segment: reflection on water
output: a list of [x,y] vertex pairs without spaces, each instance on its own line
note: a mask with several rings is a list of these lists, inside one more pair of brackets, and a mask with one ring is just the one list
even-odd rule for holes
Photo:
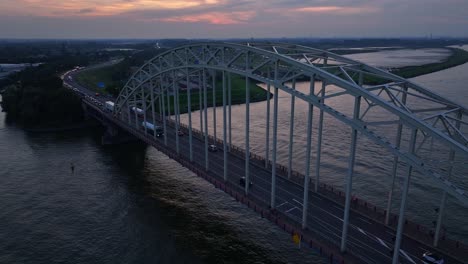
[[[87,133],[82,131],[75,132],[38,134],[28,133],[11,125],[5,125],[5,113],[0,113],[0,202],[0,263],[304,263],[326,263],[310,251],[298,250],[292,242],[290,236],[205,181],[154,149],[138,144],[104,147],[100,146],[100,131]],[[73,174],[70,169],[70,162],[76,166]]]
[[355,54],[345,55],[345,57],[363,62],[370,65],[382,68],[391,68],[409,66],[415,66],[432,63],[440,62],[447,58],[451,53],[449,49],[436,48],[432,49],[409,49],[389,50],[385,50],[376,52],[366,53],[359,53]]
[[[468,79],[467,75],[468,71],[468,63],[437,72],[413,78],[412,80],[417,83],[429,88],[433,91],[441,95],[467,107],[468,107]],[[461,48],[468,51],[468,45],[464,45],[464,46],[456,48]]]

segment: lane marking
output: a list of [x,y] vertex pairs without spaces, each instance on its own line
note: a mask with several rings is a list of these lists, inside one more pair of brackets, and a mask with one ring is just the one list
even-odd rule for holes
[[323,199],[317,195],[315,196],[313,197],[320,200],[321,202]]
[[358,230],[360,232],[365,235],[367,235],[366,232],[361,229],[362,228],[356,227]]
[[377,237],[375,237],[379,242],[380,244],[384,246],[388,249],[390,249],[385,242],[381,239]]
[[293,201],[301,205],[302,206],[304,205],[295,199],[292,199]]
[[276,208],[278,208],[286,204],[288,204],[287,200],[286,202],[284,202],[277,206]]
[[428,252],[430,251],[424,248],[420,247],[418,248],[422,249],[424,252]]
[[288,213],[295,209],[299,209],[298,210],[300,209],[298,208],[294,206],[294,207],[284,212],[287,213]]
[[359,221],[360,220],[368,224],[372,224],[372,223],[365,219],[361,217],[359,217]]
[[409,256],[408,256],[404,250],[400,249],[400,253],[404,255],[411,263],[416,264],[416,262]]
[[[329,211],[325,210],[319,206],[315,205],[317,204],[312,203],[311,206],[316,208],[321,211],[322,211],[339,220],[342,222],[343,220],[335,215]],[[259,174],[261,175],[254,175],[253,177],[263,183],[266,183],[266,186],[271,186],[271,183],[267,181],[263,174]],[[284,186],[280,185],[279,184],[279,189],[283,191],[286,194],[288,194],[299,199],[300,199],[298,195],[295,193],[291,193],[288,189],[290,188],[281,188]],[[235,166],[233,167],[236,169],[236,176],[237,174],[241,175],[237,172],[238,169],[240,173],[243,169],[239,164],[235,163],[230,163],[230,166]],[[390,258],[386,255],[375,248],[370,248],[383,256],[387,258]],[[357,247],[360,248],[369,247],[364,242],[363,246],[353,243],[352,244]],[[222,165],[219,164],[215,162],[213,163],[212,163],[217,169],[221,168],[222,170]],[[264,191],[268,191],[267,189],[263,188],[263,184],[258,186],[260,190]],[[297,210],[302,211],[298,208],[296,207],[294,208],[290,208],[287,212],[293,211],[295,209],[299,209]],[[342,212],[343,210],[341,207],[335,206],[335,208]],[[332,234],[338,238],[340,237],[340,235],[333,232]],[[284,205],[288,204],[288,202],[284,202],[280,205],[284,207]],[[280,180],[285,183],[289,183],[285,181],[284,181],[279,177],[276,179]],[[361,241],[357,240],[356,242],[361,245],[362,241]],[[319,198],[321,201],[322,199],[317,196],[314,196],[314,198]],[[341,233],[340,230],[336,230],[336,232]],[[331,229],[326,228],[330,233]],[[328,224],[328,223],[321,221],[324,224]],[[311,217],[316,219],[318,220],[319,219],[315,217]],[[297,200],[293,199],[294,200],[296,201],[293,202],[298,202]],[[216,158],[215,160],[219,157],[215,156]],[[335,226],[333,229],[337,229]],[[351,236],[349,240],[352,240]],[[311,216],[310,212],[308,215]],[[169,139],[173,140],[174,139],[168,138]],[[290,216],[294,218],[296,217],[292,216]],[[393,235],[392,233],[389,234]],[[231,181],[234,182],[236,181]],[[295,189],[297,188],[292,188]]]
[[343,211],[343,209],[342,208],[335,205],[332,206],[341,211]]

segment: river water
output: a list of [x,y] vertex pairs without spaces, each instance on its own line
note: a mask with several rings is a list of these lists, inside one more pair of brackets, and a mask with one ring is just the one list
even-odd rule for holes
[[[100,145],[101,130],[49,133],[29,133],[6,121],[4,112],[0,115],[0,263],[305,263],[326,263],[323,259],[308,250],[298,250],[291,241],[291,237],[214,187],[154,149],[137,144],[104,147]],[[322,173],[324,182],[343,187],[347,158],[341,154],[341,145],[336,143],[341,140],[342,127],[331,119],[326,119]],[[368,200],[381,204],[379,195],[387,192],[388,177],[367,177],[376,172],[385,172],[388,168],[377,158],[358,156],[357,175],[355,179],[355,191]],[[438,73],[416,78],[418,82],[432,84],[437,79],[446,84],[440,91],[455,95],[457,100],[467,103],[468,93],[463,86],[463,77],[458,84],[455,80],[468,64],[448,70],[437,78]],[[251,105],[252,125],[252,151],[261,153],[264,148],[265,101]],[[289,99],[280,94],[280,108],[278,141],[279,151],[279,161],[285,164],[289,132]],[[466,241],[468,236],[465,214],[466,208],[455,214],[460,207],[456,202],[449,199],[449,214],[446,224],[449,233]],[[233,106],[233,142],[242,146],[243,125],[244,121],[243,106]],[[426,212],[432,204],[422,206],[426,210],[417,210],[418,202],[412,202],[409,207],[415,210],[412,216],[427,223],[432,216]],[[297,132],[304,128],[305,106],[297,102],[296,123]],[[294,149],[299,161],[305,151],[299,146],[304,146],[305,137],[299,133],[295,138]],[[438,201],[437,194],[427,199],[434,203]],[[307,89],[307,84],[300,84],[299,89]],[[301,165],[298,161],[294,166],[299,171]],[[70,163],[74,163],[75,171],[71,172]],[[425,186],[418,186],[417,190],[424,190]],[[363,146],[372,150],[372,144]]]
[[355,60],[364,62],[372,66],[384,68],[390,68],[411,66],[415,66],[443,61],[446,58],[451,54],[450,50],[446,49],[438,48],[428,48],[424,49],[408,49],[386,50],[368,53],[359,53],[347,55],[344,56]]
[[[0,113],[0,263],[304,263],[325,263],[322,258],[309,251],[297,249],[290,236],[213,186],[154,149],[136,143],[124,145],[105,147],[100,145],[101,130],[52,133],[29,133],[5,121],[5,113]],[[72,174],[70,166],[71,162],[76,167]]]

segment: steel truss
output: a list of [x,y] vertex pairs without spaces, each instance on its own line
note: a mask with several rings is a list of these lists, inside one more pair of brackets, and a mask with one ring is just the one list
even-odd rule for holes
[[[383,70],[325,51],[297,45],[262,43],[247,44],[213,43],[199,43],[176,48],[161,54],[144,64],[127,82],[116,101],[114,115],[138,126],[136,111],[132,114],[131,107],[143,108],[146,118],[146,112],[151,111],[154,125],[154,106],[159,105],[161,117],[173,115],[178,126],[180,121],[178,110],[170,112],[170,104],[179,105],[180,87],[185,86],[189,97],[191,90],[199,90],[201,109],[205,116],[200,115],[200,128],[206,134],[205,147],[208,148],[207,93],[214,92],[215,78],[221,76],[223,92],[223,135],[225,156],[231,145],[231,73],[245,77],[247,89],[250,79],[265,83],[268,87],[273,86],[276,95],[278,89],[291,95],[291,112],[294,112],[294,100],[304,100],[310,107],[307,121],[307,164],[305,171],[304,189],[308,191],[310,176],[309,166],[310,159],[312,115],[314,106],[320,111],[319,130],[315,171],[315,186],[318,187],[322,137],[323,113],[327,114],[349,126],[352,133],[351,139],[346,191],[346,201],[341,250],[345,250],[357,137],[361,135],[381,146],[394,156],[392,176],[394,182],[397,175],[397,168],[406,163],[407,171],[401,203],[396,245],[399,249],[410,176],[414,169],[433,181],[443,190],[439,220],[434,243],[437,244],[446,195],[451,195],[468,207],[468,195],[457,183],[467,166],[468,154],[468,109],[410,81]],[[277,95],[273,101],[272,164],[276,164]],[[354,99],[353,109],[343,109],[327,103],[339,98]],[[249,97],[246,93],[246,160],[249,160]],[[305,94],[295,89],[297,81],[311,81],[310,93]],[[270,123],[270,98],[268,97],[267,143],[266,160],[269,161]],[[272,166],[272,183],[271,206],[275,208],[276,167]],[[387,206],[387,224],[391,209],[393,189],[392,183]],[[435,151],[445,155],[446,159],[435,158],[430,154]],[[289,176],[291,168],[292,146],[289,150]],[[307,206],[307,196],[305,192],[304,197],[304,213]],[[249,169],[247,161],[245,170],[248,183]],[[321,87],[315,87],[315,81],[321,82]],[[229,125],[226,121],[226,110],[229,114]],[[206,169],[210,168],[206,153]],[[395,249],[394,264],[399,250]],[[174,101],[170,103],[169,96],[174,96]],[[293,133],[293,124],[290,128],[291,138]],[[246,184],[246,194],[250,187]],[[305,227],[306,212],[303,219]],[[192,121],[189,113],[190,126]]]

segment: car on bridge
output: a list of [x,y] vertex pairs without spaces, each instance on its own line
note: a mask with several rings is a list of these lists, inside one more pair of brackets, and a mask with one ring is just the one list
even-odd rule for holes
[[[239,181],[239,185],[242,185],[240,186],[245,187],[246,181],[246,177],[244,176],[240,178]],[[249,183],[249,187],[251,187],[253,184],[251,180]]]
[[435,254],[430,252],[427,252],[423,254],[423,263],[430,264],[444,264],[444,259],[441,257]]
[[211,152],[216,152],[217,150],[217,149],[216,145],[212,144],[208,146],[208,150]]

